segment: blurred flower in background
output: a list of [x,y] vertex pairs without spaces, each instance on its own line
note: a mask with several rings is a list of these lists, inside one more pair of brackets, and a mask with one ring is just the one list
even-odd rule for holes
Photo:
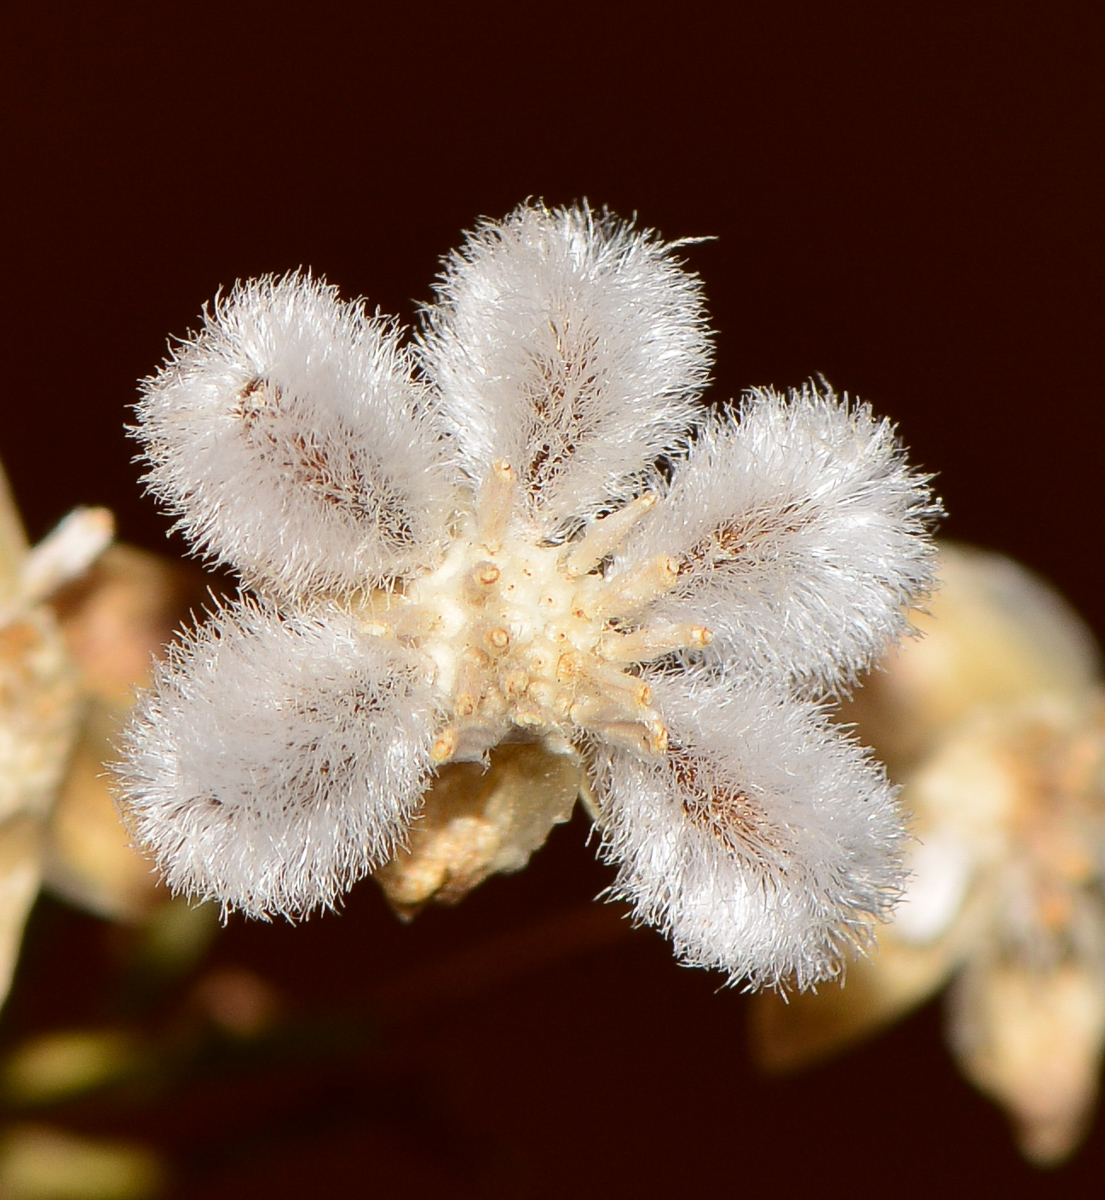
[[[133,547],[110,544],[114,523],[106,509],[77,509],[34,549],[29,547],[16,507],[0,470],[0,1003],[6,998],[17,962],[25,923],[40,888],[103,919],[141,927],[141,952],[148,960],[190,960],[206,943],[212,915],[172,903],[149,864],[133,850],[108,788],[104,768],[138,687],[147,682],[153,659],[192,604],[204,596],[200,573]],[[0,1193],[6,1200],[63,1197],[109,1200],[135,1200],[158,1192],[164,1176],[155,1154],[140,1144],[84,1137],[35,1121],[18,1120],[0,1129]],[[9,1110],[35,1112],[151,1069],[150,1050],[134,1030],[113,1027],[53,1030],[15,1045],[0,1065],[0,1091]]]
[[69,652],[59,622],[47,602],[65,584],[84,573],[112,538],[113,526],[110,514],[101,509],[76,510],[36,548],[30,549],[5,478],[0,473],[0,1001],[8,992],[26,917],[36,895],[43,872],[51,810],[81,727],[83,708],[79,668]]
[[915,821],[911,883],[892,925],[880,932],[877,952],[849,968],[845,986],[792,997],[789,1006],[769,995],[754,998],[752,1037],[756,1057],[770,1070],[789,1070],[818,1060],[889,1023],[951,981],[946,1000],[948,1042],[965,1075],[1009,1112],[1025,1157],[1041,1165],[1060,1162],[1075,1150],[1092,1114],[1105,1035],[1105,698],[1097,649],[1081,621],[1053,589],[1024,568],[996,554],[945,544],[941,552],[941,587],[928,612],[915,615],[924,636],[893,651],[840,714],[887,764]]

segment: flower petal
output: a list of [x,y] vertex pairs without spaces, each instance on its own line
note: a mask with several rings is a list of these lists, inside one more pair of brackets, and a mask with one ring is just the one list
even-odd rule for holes
[[522,206],[500,222],[485,221],[449,260],[437,287],[438,302],[426,310],[422,356],[443,394],[442,412],[453,433],[463,465],[476,480],[482,479],[492,463],[506,458],[530,492],[536,509],[554,523],[589,515],[625,494],[659,454],[688,429],[695,416],[694,400],[707,381],[712,352],[699,280],[681,268],[672,246],[609,215],[596,216],[588,207],[550,210],[542,206]]
[[435,704],[418,662],[391,643],[362,633],[352,618],[334,609],[318,616],[283,616],[248,602],[221,611],[184,640],[157,669],[154,688],[143,696],[125,738],[127,761],[120,769],[125,817],[137,841],[154,855],[170,886],[255,916],[304,914],[317,906],[331,906],[340,891],[391,857],[429,780]]
[[810,384],[783,397],[770,390],[749,392],[737,420],[731,415],[719,416],[704,429],[687,460],[677,466],[668,496],[646,518],[618,562],[622,570],[660,553],[682,558],[681,577],[675,589],[651,610],[661,619],[702,623],[714,633],[714,652],[746,666],[764,668],[814,689],[850,680],[908,626],[905,609],[932,587],[935,555],[926,529],[938,512],[924,476],[909,470],[890,422],[876,420],[869,409]]
[[605,855],[621,867],[613,893],[631,902],[640,918],[659,927],[672,938],[677,953],[690,965],[720,968],[755,985],[779,985],[792,973],[798,988],[838,974],[844,949],[867,942],[874,919],[883,917],[901,885],[900,851],[905,832],[884,773],[813,705],[788,698],[760,679],[715,680],[702,675],[693,679],[660,677],[649,681],[671,737],[669,753],[651,760],[613,749],[599,762],[596,782],[602,810]]
[[348,591],[424,564],[432,556],[451,506],[453,483],[429,408],[427,388],[412,378],[413,361],[393,323],[366,315],[362,302],[342,303],[334,288],[305,274],[240,283],[206,315],[203,330],[177,350],[158,375],[145,382],[136,431],[146,450],[149,487],[179,519],[178,524],[198,550],[235,567],[251,581],[294,595],[313,589]]

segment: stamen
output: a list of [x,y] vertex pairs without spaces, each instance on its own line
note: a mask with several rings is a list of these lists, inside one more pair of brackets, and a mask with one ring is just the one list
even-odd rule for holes
[[589,725],[592,730],[608,743],[618,746],[642,757],[651,757],[665,753],[668,745],[667,729],[658,721],[654,727],[647,728],[638,723],[620,722],[596,722]]
[[512,510],[516,478],[514,470],[505,458],[493,464],[481,487],[476,506],[478,530],[481,544],[493,554],[501,548]]
[[478,707],[484,693],[483,676],[484,669],[488,661],[487,656],[477,651],[469,651],[461,656],[457,674],[456,695],[454,710],[458,717],[467,717],[473,715]]
[[470,603],[478,605],[486,602],[500,578],[501,572],[498,566],[488,561],[484,561],[476,564],[466,575],[464,584],[466,596]]
[[386,619],[396,637],[403,638],[422,638],[428,636],[438,625],[440,618],[431,606],[414,603],[406,603],[388,611]]
[[489,629],[484,636],[484,641],[491,652],[497,655],[504,653],[510,645],[510,635],[507,629],[498,626]]
[[615,723],[636,724],[648,711],[647,706],[638,702],[635,697],[611,695],[593,691],[580,694],[570,708],[569,717],[573,723],[589,727],[594,727],[600,724]]
[[502,683],[502,689],[505,694],[511,697],[521,697],[526,691],[530,682],[530,677],[527,671],[515,669],[506,673]]
[[646,708],[651,701],[651,689],[643,680],[636,676],[630,675],[593,657],[583,659],[582,673],[587,680],[595,685],[602,693],[620,703],[630,705],[634,708]]
[[668,626],[648,627],[624,634],[609,632],[605,634],[599,645],[599,652],[606,658],[615,662],[646,662],[673,651],[705,647],[713,641],[713,634],[705,627],[686,624],[676,624]]
[[443,730],[431,748],[431,756],[435,762],[442,763],[449,760],[456,752],[459,742],[458,732],[455,727],[451,726]]
[[586,531],[582,539],[571,547],[563,567],[569,577],[584,575],[593,569],[622,542],[634,525],[656,505],[657,497],[655,493],[645,493],[621,509],[595,521]]
[[608,618],[629,617],[672,588],[679,578],[679,559],[666,555],[658,555],[639,566],[605,584],[589,603],[589,616]]

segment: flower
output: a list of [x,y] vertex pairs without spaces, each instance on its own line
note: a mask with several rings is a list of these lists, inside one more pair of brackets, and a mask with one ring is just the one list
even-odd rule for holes
[[136,853],[120,819],[104,764],[113,758],[115,743],[135,701],[135,689],[149,684],[153,660],[186,614],[209,594],[201,571],[124,543],[113,543],[84,572],[54,593],[50,603],[79,679],[82,720],[49,816],[43,864],[43,883],[54,894],[69,903],[116,922],[133,923],[156,917],[169,899],[146,858]]
[[25,920],[39,889],[48,842],[47,823],[84,715],[79,677],[56,619],[46,601],[65,583],[82,574],[110,540],[113,529],[111,514],[102,509],[76,509],[39,545],[30,550],[4,475],[0,469],[0,1003],[6,997],[17,958]]
[[146,482],[202,554],[236,568],[252,593],[218,609],[174,647],[128,730],[119,781],[127,822],[175,887],[255,916],[300,916],[334,901],[356,878],[375,871],[401,911],[460,895],[492,871],[517,869],[583,793],[619,873],[611,892],[670,935],[682,959],[761,984],[826,977],[892,902],[900,883],[901,823],[882,771],[825,717],[819,698],[848,681],[906,627],[904,612],[931,584],[928,526],[936,510],[925,479],[909,470],[891,425],[823,386],[749,392],[739,408],[712,413],[699,404],[712,359],[700,283],[656,235],[589,209],[524,205],[500,222],[485,221],[447,261],[413,344],[390,322],[304,272],[239,284],[205,313],[203,326],[144,386],[136,429],[149,467]]
[[1025,1156],[1045,1165],[1068,1157],[1082,1137],[1092,1111],[1105,1043],[1105,695],[1097,652],[1089,633],[1061,597],[1029,571],[998,555],[946,544],[941,548],[941,586],[929,613],[916,616],[926,636],[890,654],[844,713],[886,759],[915,818],[908,890],[892,924],[880,933],[878,954],[850,969],[846,987],[795,998],[789,1008],[759,997],[753,1036],[762,1062],[777,1069],[798,1066],[883,1026],[954,979],[947,998],[949,1043],[965,1074],[1010,1112]]
[[122,724],[134,703],[136,687],[149,682],[151,660],[192,602],[206,594],[196,570],[124,544],[110,544],[114,519],[105,508],[77,508],[37,546],[30,548],[0,466],[0,1004],[6,998],[19,951],[26,917],[41,888],[100,917],[127,924],[157,918],[171,907],[147,860],[135,853],[119,816],[104,768]]

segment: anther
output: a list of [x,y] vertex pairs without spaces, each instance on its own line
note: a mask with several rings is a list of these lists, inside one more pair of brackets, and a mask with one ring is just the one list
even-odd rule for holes
[[501,627],[494,627],[485,634],[485,641],[489,647],[493,652],[501,654],[507,649],[510,643],[510,636],[508,631]]
[[556,669],[556,678],[560,683],[574,683],[580,676],[583,664],[583,657],[581,653],[575,650],[566,652],[560,656]]
[[484,561],[476,564],[468,573],[465,578],[465,590],[469,602],[477,604],[483,604],[492,592],[494,586],[500,579],[501,572],[498,566],[488,561]]
[[456,751],[458,744],[458,734],[456,728],[451,726],[444,729],[431,747],[431,756],[435,762],[441,763],[449,760]]
[[520,697],[525,693],[530,683],[530,678],[527,672],[520,670],[508,671],[503,680],[503,690],[509,697]]

